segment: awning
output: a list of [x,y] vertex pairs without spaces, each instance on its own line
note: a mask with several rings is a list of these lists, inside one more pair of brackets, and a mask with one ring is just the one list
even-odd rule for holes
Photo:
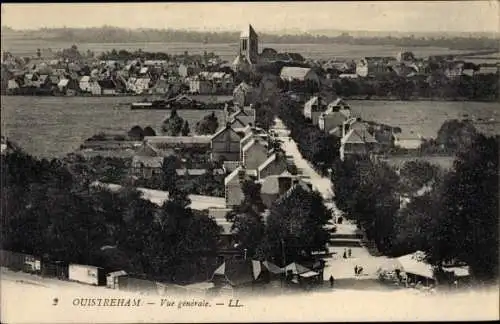
[[299,275],[300,277],[307,278],[313,277],[319,275],[317,272],[313,271],[309,271],[304,273],[303,273]]

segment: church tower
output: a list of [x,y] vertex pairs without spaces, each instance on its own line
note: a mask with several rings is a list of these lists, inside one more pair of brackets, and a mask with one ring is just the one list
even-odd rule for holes
[[241,56],[245,57],[250,64],[256,64],[258,61],[258,35],[250,24],[247,29],[243,30],[240,36],[240,52],[239,52]]

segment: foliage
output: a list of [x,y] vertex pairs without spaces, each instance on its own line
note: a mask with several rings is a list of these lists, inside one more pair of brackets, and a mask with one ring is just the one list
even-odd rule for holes
[[435,222],[431,232],[430,259],[437,264],[455,259],[465,261],[471,268],[473,275],[478,279],[494,279],[498,277],[498,249],[499,245],[498,234],[498,158],[499,138],[487,138],[482,135],[478,135],[469,147],[458,154],[454,169],[445,179],[439,199],[439,212],[435,217]]
[[169,117],[164,121],[162,125],[162,132],[168,136],[178,136],[181,132],[184,125],[184,120],[178,115],[177,110],[173,108]]
[[[88,181],[72,175],[74,170],[68,170],[69,162],[38,160],[20,151],[15,150],[1,157],[2,177],[1,207],[2,223],[2,248],[46,257],[53,260],[96,265],[138,273],[145,273],[150,277],[185,282],[198,276],[204,279],[206,274],[197,272],[196,266],[205,267],[207,258],[213,258],[220,229],[215,222],[205,214],[196,213],[186,207],[189,203],[186,194],[176,188],[171,188],[171,195],[158,214],[156,205],[143,199],[135,189],[126,187],[119,191],[111,191],[106,188],[88,186]],[[103,253],[102,246],[113,246],[112,252]]]
[[187,120],[185,120],[181,132],[182,136],[188,136],[190,132],[189,124]]
[[151,126],[148,126],[144,128],[143,133],[145,137],[148,136],[156,136],[156,132],[154,130]]
[[130,139],[135,140],[142,140],[144,137],[144,131],[140,126],[136,125],[131,128],[127,134]]
[[325,226],[331,218],[331,214],[326,208],[323,203],[323,199],[319,193],[307,190],[299,186],[291,190],[290,194],[277,201],[270,209],[270,214],[266,221],[266,231],[270,254],[272,258],[282,264],[298,261],[311,258],[313,252],[326,250],[326,245],[330,239],[330,235]]
[[477,135],[477,131],[473,125],[473,124],[468,121],[461,121],[454,119],[445,121],[438,131],[436,141],[438,145],[444,146],[445,149],[452,151],[462,150],[465,148],[469,147],[472,141],[475,137]]
[[214,112],[211,113],[211,114],[204,116],[202,120],[197,122],[195,126],[195,130],[198,135],[210,135],[215,133],[219,127],[219,123],[217,117],[216,117]]

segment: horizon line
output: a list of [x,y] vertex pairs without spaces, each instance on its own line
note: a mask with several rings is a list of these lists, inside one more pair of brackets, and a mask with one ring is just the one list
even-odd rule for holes
[[[432,30],[410,31],[384,30],[343,29],[327,28],[310,29],[306,30],[299,28],[288,28],[296,34],[287,34],[287,28],[279,29],[257,28],[257,33],[263,34],[270,33],[284,33],[280,35],[290,35],[290,36],[310,33],[322,31],[323,32],[334,32],[357,33],[386,33],[409,34],[430,34],[434,33],[455,34],[494,34],[500,37],[500,32],[496,31],[472,30],[454,31]],[[43,29],[90,29],[109,28],[127,30],[145,30],[168,31],[183,31],[203,33],[210,32],[217,32],[238,33],[242,31],[232,28],[225,29],[211,28],[205,30],[194,27],[188,28],[165,28],[143,27],[137,27],[133,28],[109,25],[104,24],[99,26],[53,26],[30,28],[17,29],[7,25],[1,25],[1,28],[7,28],[13,31],[21,32],[24,31],[40,31]],[[323,35],[323,36],[332,37],[332,36]]]

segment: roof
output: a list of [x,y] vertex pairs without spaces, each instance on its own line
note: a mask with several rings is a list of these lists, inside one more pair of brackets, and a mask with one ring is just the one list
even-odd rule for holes
[[342,143],[363,143],[361,144],[370,143],[378,143],[374,137],[369,133],[366,131],[361,131],[354,129],[352,129],[348,131],[348,132],[342,139]]
[[425,253],[421,252],[422,251],[417,251],[417,252],[399,257],[397,260],[399,264],[400,264],[402,268],[401,270],[407,273],[413,274],[428,278],[434,278],[434,271],[431,265],[424,261]]
[[[267,177],[263,179],[261,187],[261,193],[266,194],[279,194],[280,189],[279,186],[280,179],[286,178],[290,179],[290,187],[292,186],[292,182],[298,177],[292,175],[286,171],[286,172],[283,173],[279,175],[275,175],[267,176]],[[287,188],[286,190],[290,189],[291,188]]]
[[280,73],[280,77],[285,80],[299,80],[304,81],[308,73],[312,72],[311,68],[293,67],[283,67]]
[[234,170],[240,166],[240,161],[224,161],[223,164],[223,169],[230,172],[234,171]]
[[240,38],[250,37],[257,38],[258,36],[254,29],[253,29],[252,25],[249,24],[247,28],[244,28],[240,34]]
[[69,82],[69,79],[61,79],[58,84],[58,86],[67,86]]
[[258,171],[260,172],[261,171],[274,161],[277,159],[277,155],[278,154],[274,153],[265,161],[258,167]]
[[127,272],[123,271],[124,270],[121,270],[117,271],[111,272],[106,275],[109,277],[116,277],[120,276],[127,275]]
[[260,261],[250,260],[229,260],[225,262],[214,271],[214,276],[223,276],[229,281],[230,285],[235,286],[251,283],[258,279],[263,270],[262,265]]
[[273,263],[272,263],[268,261],[263,261],[262,264],[268,271],[274,274],[279,274],[284,273],[284,269],[280,267],[279,267]]
[[264,143],[263,140],[259,140],[258,138],[255,138],[250,141],[242,148],[242,152],[244,152],[251,148],[254,144],[261,144],[265,147],[267,147],[267,143]]
[[243,81],[237,86],[235,88],[233,92],[234,94],[237,91],[249,92],[250,91],[255,90],[254,88],[245,82]]
[[228,175],[226,176],[224,180],[224,184],[226,185],[230,182],[236,177],[238,176],[239,172],[244,170],[242,166],[240,165],[235,169]]
[[161,168],[163,163],[163,157],[159,157],[139,156],[134,156],[132,159],[132,165],[135,166],[139,164],[144,167],[153,168]]
[[80,82],[89,82],[90,80],[90,76],[82,76],[80,80]]
[[203,135],[198,135],[196,136],[147,136],[143,138],[145,142],[158,145],[159,144],[205,144],[209,145],[211,140],[211,136]]
[[208,136],[211,138],[212,141],[214,139],[223,133],[228,130],[236,133],[241,139],[243,136],[234,130],[230,125],[226,125],[226,127],[221,128],[221,129],[211,136],[212,137]]
[[298,275],[306,273],[311,271],[311,270],[295,262],[288,265],[284,268],[285,272],[292,271],[292,272],[294,275]]
[[[188,197],[191,201],[189,207],[195,210],[203,210],[211,208],[225,208],[225,199],[220,197],[205,196],[199,195],[189,195]],[[168,192],[165,191],[155,190],[144,188],[138,188],[136,189],[142,193],[142,198],[156,204],[160,207],[168,198]],[[108,183],[104,183],[96,181],[91,184],[92,187],[102,186],[112,191],[117,191],[123,187],[120,185]]]

